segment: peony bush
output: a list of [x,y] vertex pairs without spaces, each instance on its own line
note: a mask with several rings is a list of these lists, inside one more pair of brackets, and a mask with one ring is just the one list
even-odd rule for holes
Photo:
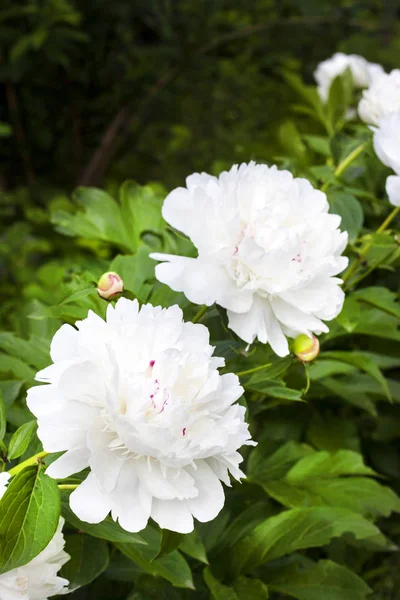
[[169,193],[158,183],[141,186],[129,180],[116,189],[79,188],[70,202],[50,214],[54,229],[65,242],[59,257],[41,266],[16,303],[8,329],[0,332],[0,600],[42,599],[68,594],[73,598],[129,600],[207,598],[218,600],[299,599],[357,600],[396,597],[400,512],[399,482],[400,392],[400,307],[398,301],[400,182],[400,102],[398,69],[390,73],[360,56],[337,53],[315,69],[315,86],[305,85],[294,71],[281,74],[294,92],[293,120],[278,125],[281,152],[266,165],[259,160],[193,174]]

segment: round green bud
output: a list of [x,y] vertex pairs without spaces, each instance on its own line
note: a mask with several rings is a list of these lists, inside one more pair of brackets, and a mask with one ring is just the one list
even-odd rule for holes
[[301,334],[295,338],[292,346],[292,350],[296,357],[303,362],[307,363],[312,361],[319,355],[320,347],[318,338],[313,335],[310,337],[305,334]]

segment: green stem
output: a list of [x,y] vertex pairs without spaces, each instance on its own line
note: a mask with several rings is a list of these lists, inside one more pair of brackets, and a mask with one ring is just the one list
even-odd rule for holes
[[235,374],[239,377],[240,377],[252,374],[260,371],[272,365],[272,363],[269,363],[243,371],[238,372]]
[[377,230],[377,233],[380,233],[384,231],[395,217],[399,214],[400,210],[400,207],[395,207],[385,220]]
[[[352,151],[337,167],[334,173],[335,178],[339,178],[347,169],[358,157],[364,150],[367,146],[367,142],[364,142]],[[325,182],[320,191],[326,192],[330,185],[330,182]]]
[[[360,262],[362,261],[372,245],[372,242],[368,242],[365,246],[360,253],[355,259],[348,270],[343,277],[343,282],[346,283],[353,274],[354,274],[358,267]],[[400,207],[395,207],[384,221],[377,230],[376,233],[380,233],[384,232],[391,222],[397,216],[400,211]]]
[[41,462],[41,459],[48,455],[49,453],[43,451],[33,456],[12,468],[7,472],[11,475],[9,476],[14,476],[16,475],[24,469],[29,466],[36,465],[36,464]]
[[194,323],[196,323],[201,320],[201,319],[207,311],[209,307],[205,305],[203,305],[196,314],[192,321]]
[[79,487],[79,484],[58,484],[58,489],[61,490],[74,490]]
[[303,363],[305,369],[306,381],[306,386],[303,392],[303,395],[304,397],[307,393],[310,387],[310,380],[309,369],[307,364]]

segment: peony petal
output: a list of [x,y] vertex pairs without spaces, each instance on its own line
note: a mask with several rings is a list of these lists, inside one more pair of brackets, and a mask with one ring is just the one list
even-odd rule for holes
[[199,495],[195,498],[186,500],[186,505],[196,519],[202,522],[206,522],[210,521],[216,517],[222,509],[224,505],[225,499],[223,488],[221,483],[218,478],[210,467],[204,460],[196,461],[196,471],[193,467],[191,474],[195,480],[195,484]]
[[81,471],[89,466],[89,451],[83,447],[75,450],[69,450],[59,458],[49,465],[46,470],[46,474],[55,479],[62,479]]
[[271,299],[272,308],[276,318],[284,325],[293,330],[299,333],[304,333],[309,335],[313,332],[326,332],[330,330],[328,328],[323,322],[316,318],[312,314],[308,314],[303,312],[297,308],[285,302],[281,298],[277,297]]
[[112,516],[114,520],[118,520],[121,527],[130,532],[138,532],[145,528],[150,517],[152,502],[152,497],[147,491],[143,490],[136,473],[136,460],[126,460],[119,474],[116,486],[111,495],[113,502]]
[[185,534],[192,532],[194,528],[194,524],[192,515],[190,511],[187,507],[184,501],[174,500],[165,500],[153,499],[153,503],[152,507],[151,516],[158,524],[161,528]]
[[237,312],[244,312],[248,311],[252,303],[253,292],[249,290],[239,289],[225,268],[214,261],[206,261],[200,258],[196,259],[156,253],[150,256],[158,260],[166,260],[171,261],[156,266],[156,276],[159,281],[166,284],[174,290],[183,292],[190,301],[196,304],[204,304],[210,307],[215,302],[228,309]]
[[274,351],[280,356],[286,356],[289,352],[288,344],[279,323],[272,312],[269,300],[265,299],[255,294],[252,307],[249,312],[245,314],[239,314],[228,311],[229,327],[240,337],[248,343],[252,343],[257,336],[261,343],[269,342]]
[[389,201],[393,206],[400,207],[400,176],[392,176],[387,177],[386,184],[386,192],[388,196]]
[[80,484],[78,488],[71,493],[70,498],[70,506],[73,512],[83,521],[90,523],[99,523],[104,520],[112,509],[112,500],[102,490],[98,482],[93,473],[90,473],[86,479]]
[[69,324],[64,324],[55,334],[51,343],[50,350],[50,355],[54,363],[55,362],[69,360],[75,360],[78,356],[78,343],[79,335],[77,330]]

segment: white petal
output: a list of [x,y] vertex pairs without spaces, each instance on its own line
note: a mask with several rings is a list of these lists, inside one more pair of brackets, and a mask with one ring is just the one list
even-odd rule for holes
[[152,497],[141,485],[137,476],[135,460],[128,460],[124,464],[119,474],[116,486],[111,495],[113,502],[112,517],[118,521],[122,528],[131,532],[138,532],[145,528],[150,517],[152,502]]
[[280,356],[286,356],[289,352],[288,344],[279,323],[272,312],[269,300],[255,295],[252,306],[249,312],[244,314],[239,314],[228,311],[229,327],[240,337],[248,343],[252,343],[257,336],[261,343],[269,343],[275,352]]
[[163,218],[175,228],[187,235],[190,235],[191,229],[191,215],[192,201],[190,193],[184,188],[177,188],[170,193],[166,198],[163,205],[162,212]]
[[77,358],[78,352],[78,343],[79,335],[77,330],[69,324],[64,324],[55,334],[51,343],[50,352],[51,357],[54,363],[55,362],[66,360],[73,360]]
[[152,258],[160,260],[169,260],[170,262],[159,264],[156,268],[156,276],[159,281],[166,284],[174,290],[183,292],[190,301],[196,304],[204,304],[209,306],[216,302],[225,308],[239,312],[246,312],[251,306],[253,293],[249,290],[239,289],[224,267],[215,262],[199,259],[188,258],[171,255],[153,254]]
[[326,332],[330,330],[328,328],[323,322],[316,318],[311,314],[307,314],[295,307],[285,302],[278,297],[271,299],[272,308],[276,318],[285,326],[295,331],[309,335],[313,332]]
[[104,431],[104,421],[98,419],[93,422],[88,432],[86,440],[90,453],[89,464],[91,469],[96,476],[104,492],[107,493],[111,492],[115,487],[119,473],[123,465],[123,460],[117,451],[113,450],[110,444],[115,438],[115,434]]
[[225,500],[223,488],[221,483],[210,467],[204,462],[206,461],[196,461],[197,470],[193,469],[191,473],[195,480],[195,484],[199,494],[197,498],[190,499],[186,500],[186,505],[196,519],[202,522],[207,522],[215,518],[223,508]]
[[80,448],[76,450],[70,450],[48,466],[45,473],[55,479],[62,479],[81,471],[89,466],[89,453],[87,449],[83,448]]
[[193,531],[194,527],[193,518],[190,511],[187,507],[184,501],[174,500],[165,500],[153,499],[151,515],[161,528],[185,534]]
[[400,176],[389,176],[386,181],[386,192],[389,198],[389,202],[394,206],[399,207],[400,205]]
[[112,500],[101,489],[94,475],[91,472],[86,479],[80,484],[78,488],[71,493],[70,498],[70,506],[73,512],[77,515],[80,520],[90,523],[98,523],[104,520],[109,513],[112,507]]

